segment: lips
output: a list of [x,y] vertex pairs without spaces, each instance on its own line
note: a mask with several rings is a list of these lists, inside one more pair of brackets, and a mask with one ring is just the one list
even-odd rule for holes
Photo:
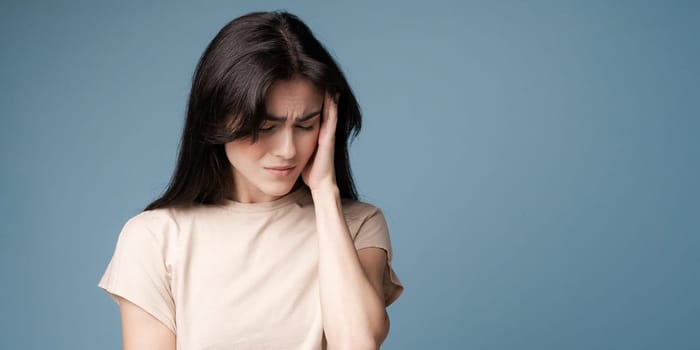
[[275,170],[289,170],[294,168],[296,166],[283,166],[281,167],[265,167],[266,169]]
[[275,176],[282,177],[286,177],[292,174],[295,167],[290,167],[286,166],[288,167],[265,167],[266,170],[270,173]]

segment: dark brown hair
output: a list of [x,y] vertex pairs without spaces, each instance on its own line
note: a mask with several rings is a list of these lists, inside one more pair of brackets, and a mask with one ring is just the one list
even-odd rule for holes
[[220,203],[233,189],[233,172],[224,150],[224,144],[237,139],[250,138],[252,143],[257,140],[259,128],[263,120],[266,91],[276,80],[288,80],[295,76],[306,78],[321,90],[338,96],[338,118],[335,142],[335,173],[341,197],[357,200],[357,193],[352,177],[349,161],[348,142],[358,134],[361,128],[361,112],[357,101],[344,75],[335,61],[306,25],[296,16],[287,12],[274,11],[249,13],[231,21],[221,29],[208,46],[201,57],[194,73],[176,168],[166,191],[143,210],[148,210],[165,207]]

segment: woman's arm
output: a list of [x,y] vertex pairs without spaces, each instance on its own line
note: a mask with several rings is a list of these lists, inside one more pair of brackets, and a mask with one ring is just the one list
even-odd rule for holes
[[324,330],[331,350],[344,349],[378,349],[388,334],[389,320],[385,307],[381,283],[386,262],[386,253],[380,249],[366,248],[365,261],[361,261],[355,248],[348,228],[343,216],[339,192],[337,188],[317,189],[312,192],[315,208],[319,247],[319,280]]
[[337,120],[337,95],[334,99],[326,92],[316,154],[303,171],[301,176],[311,190],[314,203],[319,246],[319,285],[324,329],[330,350],[359,349],[378,349],[388,333],[389,323],[380,284],[386,261],[377,249],[366,248],[361,262],[343,215],[340,195],[336,180],[334,168],[334,149]]
[[123,350],[176,350],[176,338],[175,334],[156,318],[131,302],[121,297],[117,296],[120,306],[121,320],[123,335]]

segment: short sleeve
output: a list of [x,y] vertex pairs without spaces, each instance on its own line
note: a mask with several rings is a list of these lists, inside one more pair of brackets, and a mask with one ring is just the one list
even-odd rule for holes
[[115,296],[120,296],[138,306],[159,320],[176,335],[175,308],[170,286],[170,277],[165,258],[165,245],[162,239],[158,239],[147,227],[142,217],[136,216],[126,223],[119,234],[113,256],[98,284],[114,301],[118,302]]
[[361,223],[354,239],[354,245],[357,250],[369,247],[376,247],[384,249],[387,253],[387,263],[383,285],[385,300],[385,305],[388,306],[398,299],[404,289],[403,285],[392,266],[393,251],[387,223],[383,213],[380,208],[372,207],[371,211],[367,217]]

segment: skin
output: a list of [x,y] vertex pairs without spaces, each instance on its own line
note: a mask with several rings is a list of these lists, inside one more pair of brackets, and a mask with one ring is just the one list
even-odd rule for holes
[[[232,198],[240,202],[251,203],[275,200],[290,192],[299,176],[310,187],[314,203],[319,246],[318,274],[324,332],[330,349],[378,349],[389,333],[389,319],[385,309],[382,283],[386,270],[387,255],[383,249],[373,247],[356,250],[343,215],[333,164],[335,132],[337,121],[337,106],[334,98],[320,91],[308,81],[298,77],[288,81],[279,81],[270,88],[266,97],[266,112],[275,116],[285,117],[285,121],[265,123],[262,128],[272,127],[269,132],[264,132],[256,143],[240,139],[225,145],[226,154],[234,170],[235,189]],[[124,349],[175,349],[176,336],[155,318],[129,301],[120,298]],[[284,177],[272,176],[264,167],[295,165],[294,173]],[[298,118],[320,110],[321,114],[305,122],[294,122]],[[306,131],[299,127],[312,127]]]
[[[285,122],[277,121],[266,121],[261,125],[259,139],[252,145],[249,138],[232,141],[225,145],[226,154],[233,168],[235,188],[232,195],[234,200],[246,203],[265,202],[275,200],[289,193],[310,159],[318,144],[320,121],[325,96],[308,80],[298,78],[288,81],[278,81],[269,88],[266,97],[265,106],[267,115],[287,118]],[[288,166],[296,166],[290,175],[282,177],[271,174],[265,167]],[[301,122],[295,119],[310,115],[312,119]]]
[[337,105],[334,98],[326,94],[322,126],[319,136],[317,153],[312,162],[308,164],[302,175],[304,182],[310,187],[314,203],[319,245],[319,287],[321,298],[323,325],[329,349],[378,349],[389,333],[389,319],[385,307],[382,285],[387,259],[386,252],[382,249],[373,247],[356,250],[342,212],[341,199],[334,172],[334,152],[335,130],[337,122]]

